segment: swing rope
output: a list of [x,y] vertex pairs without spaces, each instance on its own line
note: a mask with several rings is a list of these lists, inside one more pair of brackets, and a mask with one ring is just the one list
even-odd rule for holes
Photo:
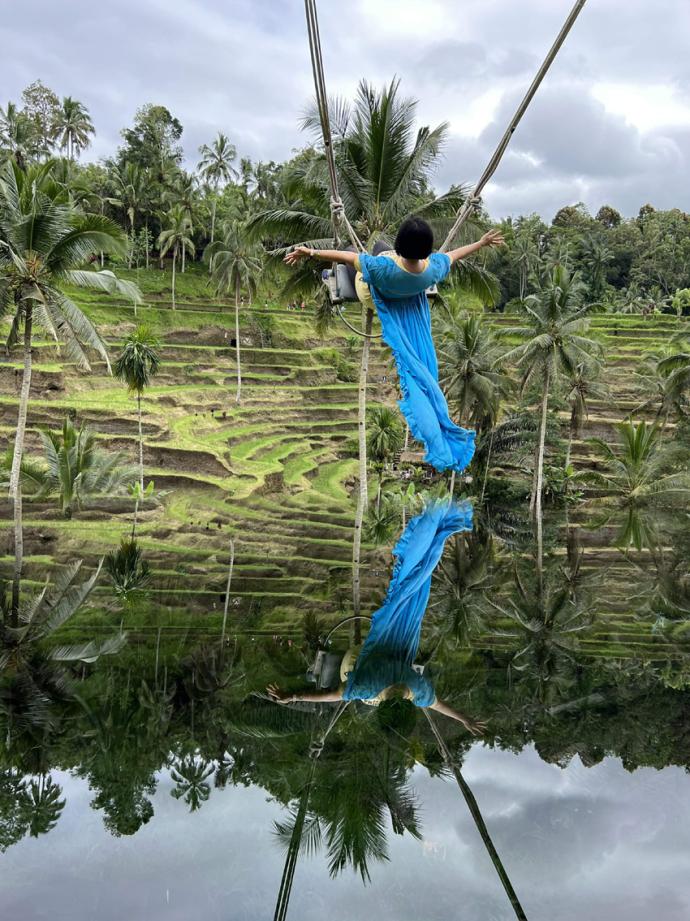
[[[337,175],[328,110],[328,104],[317,12],[315,0],[305,0],[305,8],[313,76],[331,189],[330,209],[334,232],[335,248],[339,243],[339,228],[342,224],[352,242],[361,253],[367,251],[349,221],[338,191]],[[458,232],[472,213],[479,208],[482,192],[498,167],[516,129],[585,4],[587,0],[576,0],[563,26],[516,111],[482,175],[471,193],[465,200],[458,210],[455,221],[441,248],[441,252],[447,252]],[[338,306],[338,314],[347,327],[361,337],[373,339],[380,338],[382,334],[374,335],[368,334],[350,324],[344,316],[342,308]]]
[[455,221],[440,250],[445,253],[450,248],[454,238],[469,216],[479,204],[482,191],[494,174],[518,125],[521,120],[585,4],[587,0],[577,0],[547,55],[517,109],[489,162],[472,192],[461,207]]

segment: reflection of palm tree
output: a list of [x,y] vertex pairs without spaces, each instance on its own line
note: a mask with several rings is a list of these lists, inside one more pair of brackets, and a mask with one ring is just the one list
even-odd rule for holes
[[37,780],[32,780],[27,789],[28,803],[30,814],[29,832],[32,837],[37,837],[41,834],[46,834],[54,828],[58,821],[65,805],[65,800],[61,799],[62,789],[49,775],[41,774]]
[[198,810],[204,802],[208,800],[211,790],[210,786],[207,780],[214,771],[213,765],[196,756],[188,755],[174,764],[171,770],[171,776],[176,785],[170,794],[177,799],[182,799],[190,808],[190,813]]

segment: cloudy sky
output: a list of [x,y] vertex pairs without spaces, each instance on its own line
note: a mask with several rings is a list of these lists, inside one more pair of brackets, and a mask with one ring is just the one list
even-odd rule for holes
[[[593,768],[584,768],[576,756],[565,769],[542,762],[531,747],[516,755],[475,745],[464,762],[463,774],[472,788],[499,853],[531,921],[649,921],[687,921],[690,911],[687,857],[690,844],[690,805],[687,774],[680,768],[625,770],[618,760],[610,758]],[[118,921],[124,917],[152,921],[260,921],[271,918],[285,857],[272,835],[273,821],[287,816],[261,789],[241,787],[212,792],[209,802],[191,816],[185,803],[172,798],[170,776],[164,772],[153,800],[155,815],[134,837],[114,838],[103,829],[102,815],[88,806],[93,797],[84,780],[58,773],[67,805],[54,831],[37,839],[27,838],[1,856],[0,916],[31,921]],[[448,921],[455,918],[514,921],[514,915],[455,783],[430,778],[420,767],[411,778],[420,800],[423,841],[388,834],[390,862],[371,865],[371,885],[365,888],[350,870],[329,882],[325,857],[301,858],[297,868],[289,917],[309,921],[375,918],[379,921]]]
[[[197,146],[224,129],[244,155],[280,161],[305,142],[297,123],[312,93],[302,0],[113,0],[107,3],[79,0],[21,0],[4,10],[3,58],[0,64],[0,104],[18,97],[26,84],[39,77],[61,95],[73,95],[88,104],[99,135],[89,157],[111,154],[138,106],[149,101],[166,105],[183,123],[186,156],[195,163]],[[690,2],[680,0],[589,0],[565,47],[519,129],[510,151],[484,198],[493,216],[536,211],[549,219],[561,205],[583,200],[592,210],[607,202],[632,215],[648,200],[658,207],[690,207]],[[405,94],[418,98],[420,122],[433,125],[448,120],[450,131],[445,158],[434,180],[439,188],[476,178],[572,3],[568,0],[320,0],[320,19],[329,91],[351,97],[361,77],[380,85],[398,74]]]

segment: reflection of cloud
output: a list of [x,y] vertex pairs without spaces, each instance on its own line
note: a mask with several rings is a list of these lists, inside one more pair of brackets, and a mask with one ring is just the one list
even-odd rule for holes
[[[686,921],[690,907],[690,889],[687,882],[687,855],[690,844],[690,805],[687,776],[679,769],[625,771],[614,758],[586,770],[576,757],[565,769],[542,762],[532,748],[518,755],[474,746],[462,770],[474,792],[496,846],[529,917],[554,921],[645,921],[652,916],[668,921]],[[4,854],[0,914],[9,917],[112,921],[126,917],[181,921],[202,916],[207,921],[270,918],[282,870],[283,855],[271,834],[272,823],[282,812],[257,788],[213,791],[209,802],[193,815],[169,794],[172,785],[165,774],[154,798],[155,816],[134,838],[112,838],[104,831],[100,815],[88,809],[91,796],[84,782],[60,773],[68,804],[56,830],[46,837],[24,841]],[[512,919],[508,903],[455,783],[431,778],[419,767],[413,776],[421,804],[424,842],[389,835],[391,862],[372,866],[372,885],[365,889],[349,872],[330,882],[324,858],[299,858],[290,915],[308,921],[329,917],[335,921],[374,917],[379,921],[446,921],[454,917]]]
[[[137,107],[147,102],[165,103],[185,125],[185,150],[190,163],[196,162],[196,148],[221,129],[229,133],[241,153],[265,159],[283,159],[304,142],[296,122],[312,92],[301,2],[257,3],[247,0],[179,2],[120,0],[114,5],[71,0],[69,17],[64,16],[63,5],[44,0],[28,0],[8,7],[4,20],[2,105],[36,77],[88,103],[99,134],[91,154],[96,157],[112,153]],[[622,16],[620,0],[601,0],[586,7],[515,140],[516,162],[503,164],[485,199],[493,214],[540,211],[548,218],[563,204],[583,198],[592,209],[606,201],[631,214],[647,199],[664,208],[674,204],[690,209],[686,137],[690,80],[690,7],[686,0],[627,0]],[[432,125],[449,119],[453,139],[470,136],[476,150],[456,159],[454,139],[438,179],[439,185],[476,179],[491,150],[486,132],[499,132],[515,99],[520,96],[560,25],[567,6],[550,0],[466,0],[461,6],[451,0],[428,0],[421,11],[417,0],[355,0],[344,17],[342,4],[321,3],[320,14],[327,80],[332,92],[350,96],[362,75],[378,84],[400,75],[404,92],[420,99],[419,118]],[[520,162],[525,151],[535,155],[539,165],[530,170]]]

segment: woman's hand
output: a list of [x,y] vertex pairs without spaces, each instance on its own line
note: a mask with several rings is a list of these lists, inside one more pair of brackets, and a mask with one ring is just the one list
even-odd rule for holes
[[504,245],[505,241],[501,231],[494,229],[484,234],[479,241],[481,246],[491,248]]
[[273,684],[268,686],[266,690],[270,698],[277,703],[284,703],[291,702],[294,696],[282,690],[277,685]]
[[296,246],[292,251],[285,255],[284,260],[285,263],[290,266],[297,265],[303,259],[312,257],[314,254],[314,250],[304,246]]
[[462,722],[468,732],[474,736],[483,735],[486,729],[487,724],[486,721],[478,720],[472,720],[465,718]]

